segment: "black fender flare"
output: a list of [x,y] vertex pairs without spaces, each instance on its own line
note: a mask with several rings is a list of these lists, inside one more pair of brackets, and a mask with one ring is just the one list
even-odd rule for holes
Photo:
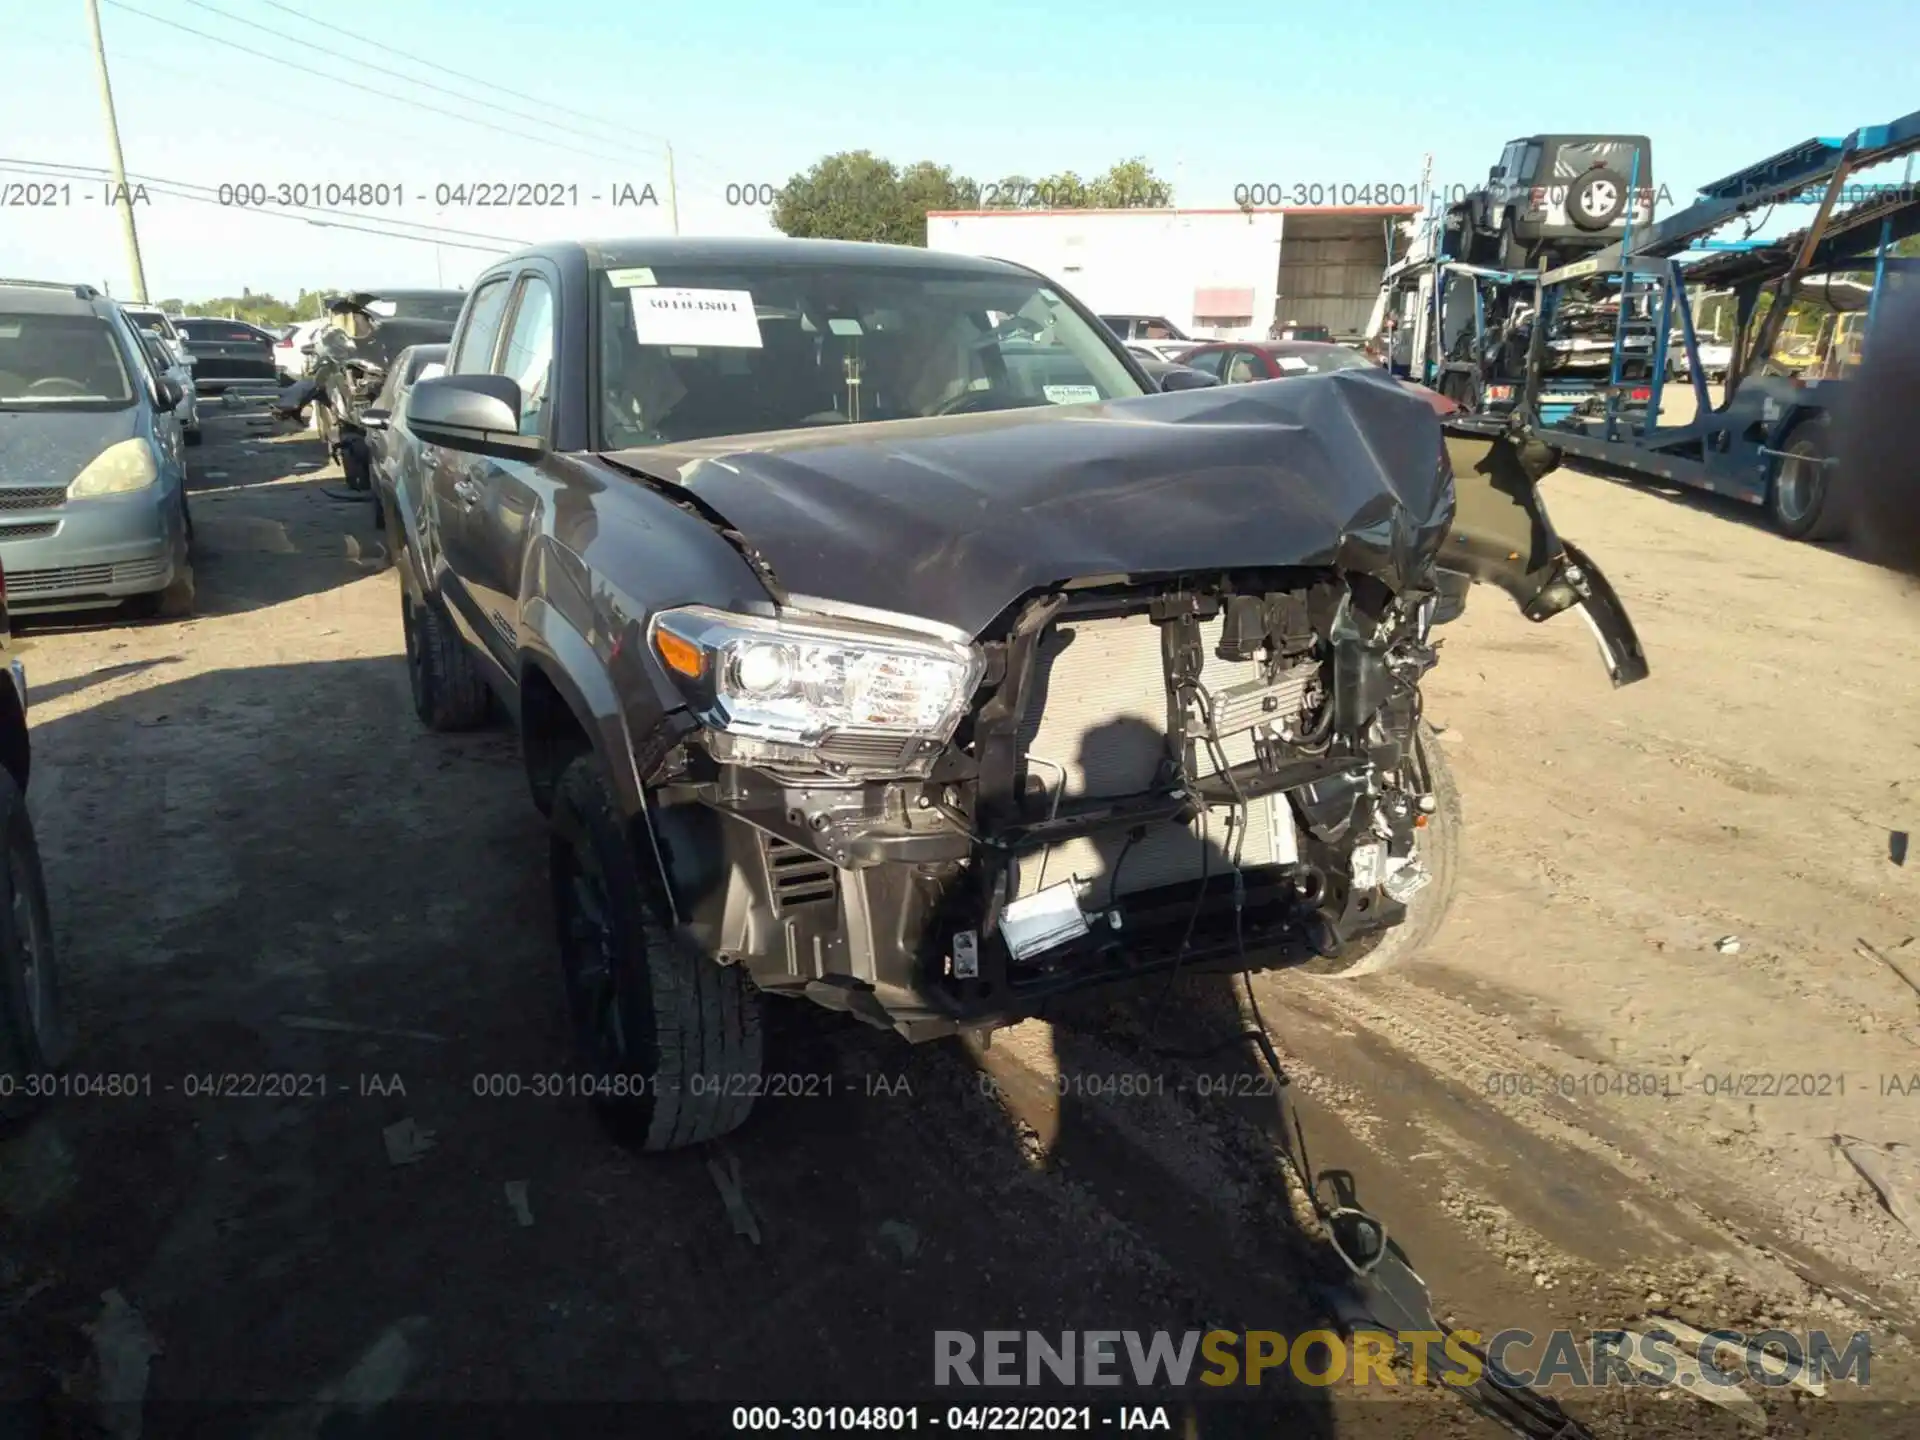
[[673,885],[645,785],[645,772],[692,724],[684,714],[662,710],[634,725],[614,685],[608,662],[570,620],[543,596],[529,597],[522,611],[520,664],[523,695],[526,672],[536,669],[556,690],[581,727],[612,782],[622,813],[629,823],[640,826],[659,873],[663,893],[679,921]]

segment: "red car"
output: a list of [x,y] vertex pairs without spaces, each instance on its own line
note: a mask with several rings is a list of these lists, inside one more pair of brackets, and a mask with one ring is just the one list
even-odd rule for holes
[[[1209,373],[1225,384],[1245,383],[1350,369],[1378,369],[1376,363],[1356,349],[1338,344],[1302,341],[1223,341],[1204,344],[1177,355],[1176,363]],[[1425,398],[1438,415],[1446,415],[1460,409],[1455,401],[1419,384],[1403,379],[1399,383]]]

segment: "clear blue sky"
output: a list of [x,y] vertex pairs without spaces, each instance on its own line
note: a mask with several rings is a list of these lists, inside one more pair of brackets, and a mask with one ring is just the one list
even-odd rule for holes
[[[866,147],[900,163],[929,157],[983,180],[1073,169],[1085,174],[1139,154],[1174,184],[1178,205],[1228,205],[1236,183],[1414,183],[1429,152],[1436,182],[1474,184],[1511,136],[1540,131],[1625,131],[1653,136],[1656,177],[1683,204],[1696,186],[1812,134],[1830,135],[1920,110],[1920,4],[1839,0],[1814,8],[1776,3],[1610,4],[1552,12],[1362,0],[1341,5],[973,0],[961,7],[729,1],[640,7],[603,0],[461,0],[461,4],[359,0],[101,0],[128,172],[190,184],[400,182],[404,205],[365,213],[524,241],[566,234],[665,233],[665,208],[618,208],[588,198],[621,183],[666,193],[662,136],[675,146],[683,234],[765,231],[765,211],[725,203],[728,184],[778,183],[829,151]],[[242,213],[154,192],[137,213],[154,298],[362,283],[464,283],[486,255]],[[15,160],[104,168],[110,160],[82,0],[0,0],[8,42],[0,104],[0,186],[27,182]],[[97,175],[75,176],[66,206],[0,209],[0,271],[128,284],[120,234]],[[468,181],[542,181],[578,187],[579,203],[554,209],[434,208],[436,187]],[[419,66],[422,60],[463,72],[589,119]],[[354,62],[405,72],[460,97],[397,81]],[[1776,63],[1786,81],[1767,92],[1760,79]],[[561,131],[507,113],[545,114]],[[336,24],[379,45],[329,33]]]

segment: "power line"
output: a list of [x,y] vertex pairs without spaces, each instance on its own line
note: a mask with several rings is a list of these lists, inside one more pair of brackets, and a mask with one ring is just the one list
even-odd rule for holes
[[[112,7],[173,28],[201,39],[323,79],[335,84],[373,95],[381,99],[484,128],[519,139],[527,138],[521,132],[474,117],[449,113],[443,108],[395,95],[285,59],[192,27],[170,18],[153,14],[117,0],[104,0]],[[542,141],[554,148],[617,164],[630,163],[630,157],[619,157],[583,150],[549,141]]]
[[[356,55],[353,61],[354,68],[391,76],[406,83],[452,97],[465,103],[472,103],[460,91],[411,76],[401,71],[380,65]],[[608,137],[574,127],[561,125],[538,115],[494,105],[497,112],[601,143],[607,143]],[[273,27],[230,14],[200,0],[181,0],[181,2],[236,24],[281,37],[281,32]],[[379,43],[332,26],[330,22],[317,22],[327,25],[339,35],[373,46]],[[312,18],[270,0],[255,0],[306,21]],[[378,46],[384,50],[391,50],[391,46]]]
[[[499,255],[512,252],[495,246],[475,245],[430,234],[414,234],[333,220],[310,219],[312,212],[333,215],[349,213],[329,210],[306,212],[264,207],[235,207],[205,195],[189,193],[186,182],[171,181],[150,176],[129,176],[170,198],[218,206],[229,213],[239,212],[273,219],[296,220],[316,227],[354,231],[380,237]],[[108,173],[100,167],[64,166],[43,162],[16,162],[0,156],[0,173],[9,173],[44,179],[100,178]],[[512,240],[506,244],[520,247],[528,242]],[[474,232],[452,231],[454,235]]]
[[[414,64],[551,110],[634,135],[670,144],[669,138],[659,133],[635,129],[626,123],[511,89],[494,81],[453,69],[416,55],[407,57]],[[390,50],[390,43],[345,30],[328,20],[321,20],[276,0],[255,0],[255,2],[310,23],[324,25],[335,33],[368,45]],[[699,153],[676,147],[677,154],[704,161],[723,173],[731,167]]]

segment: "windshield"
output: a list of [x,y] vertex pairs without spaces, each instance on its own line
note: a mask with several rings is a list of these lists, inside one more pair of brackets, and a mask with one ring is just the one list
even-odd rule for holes
[[605,447],[616,449],[804,427],[1091,402],[1147,394],[1099,330],[1037,278],[875,267],[766,265],[725,270],[609,270],[599,276],[601,413]]
[[0,406],[127,405],[134,399],[122,353],[105,322],[91,315],[0,314]]
[[447,295],[421,295],[386,297],[370,300],[365,307],[370,314],[382,319],[393,318],[439,322],[449,324],[456,322],[465,302],[465,293],[452,293]]
[[161,312],[140,312],[129,310],[127,314],[137,327],[146,332],[170,340],[178,338],[173,326]]
[[1284,375],[1310,373],[1318,374],[1351,369],[1373,369],[1378,367],[1359,351],[1342,346],[1329,345],[1321,347],[1276,348],[1273,352],[1274,361]]

